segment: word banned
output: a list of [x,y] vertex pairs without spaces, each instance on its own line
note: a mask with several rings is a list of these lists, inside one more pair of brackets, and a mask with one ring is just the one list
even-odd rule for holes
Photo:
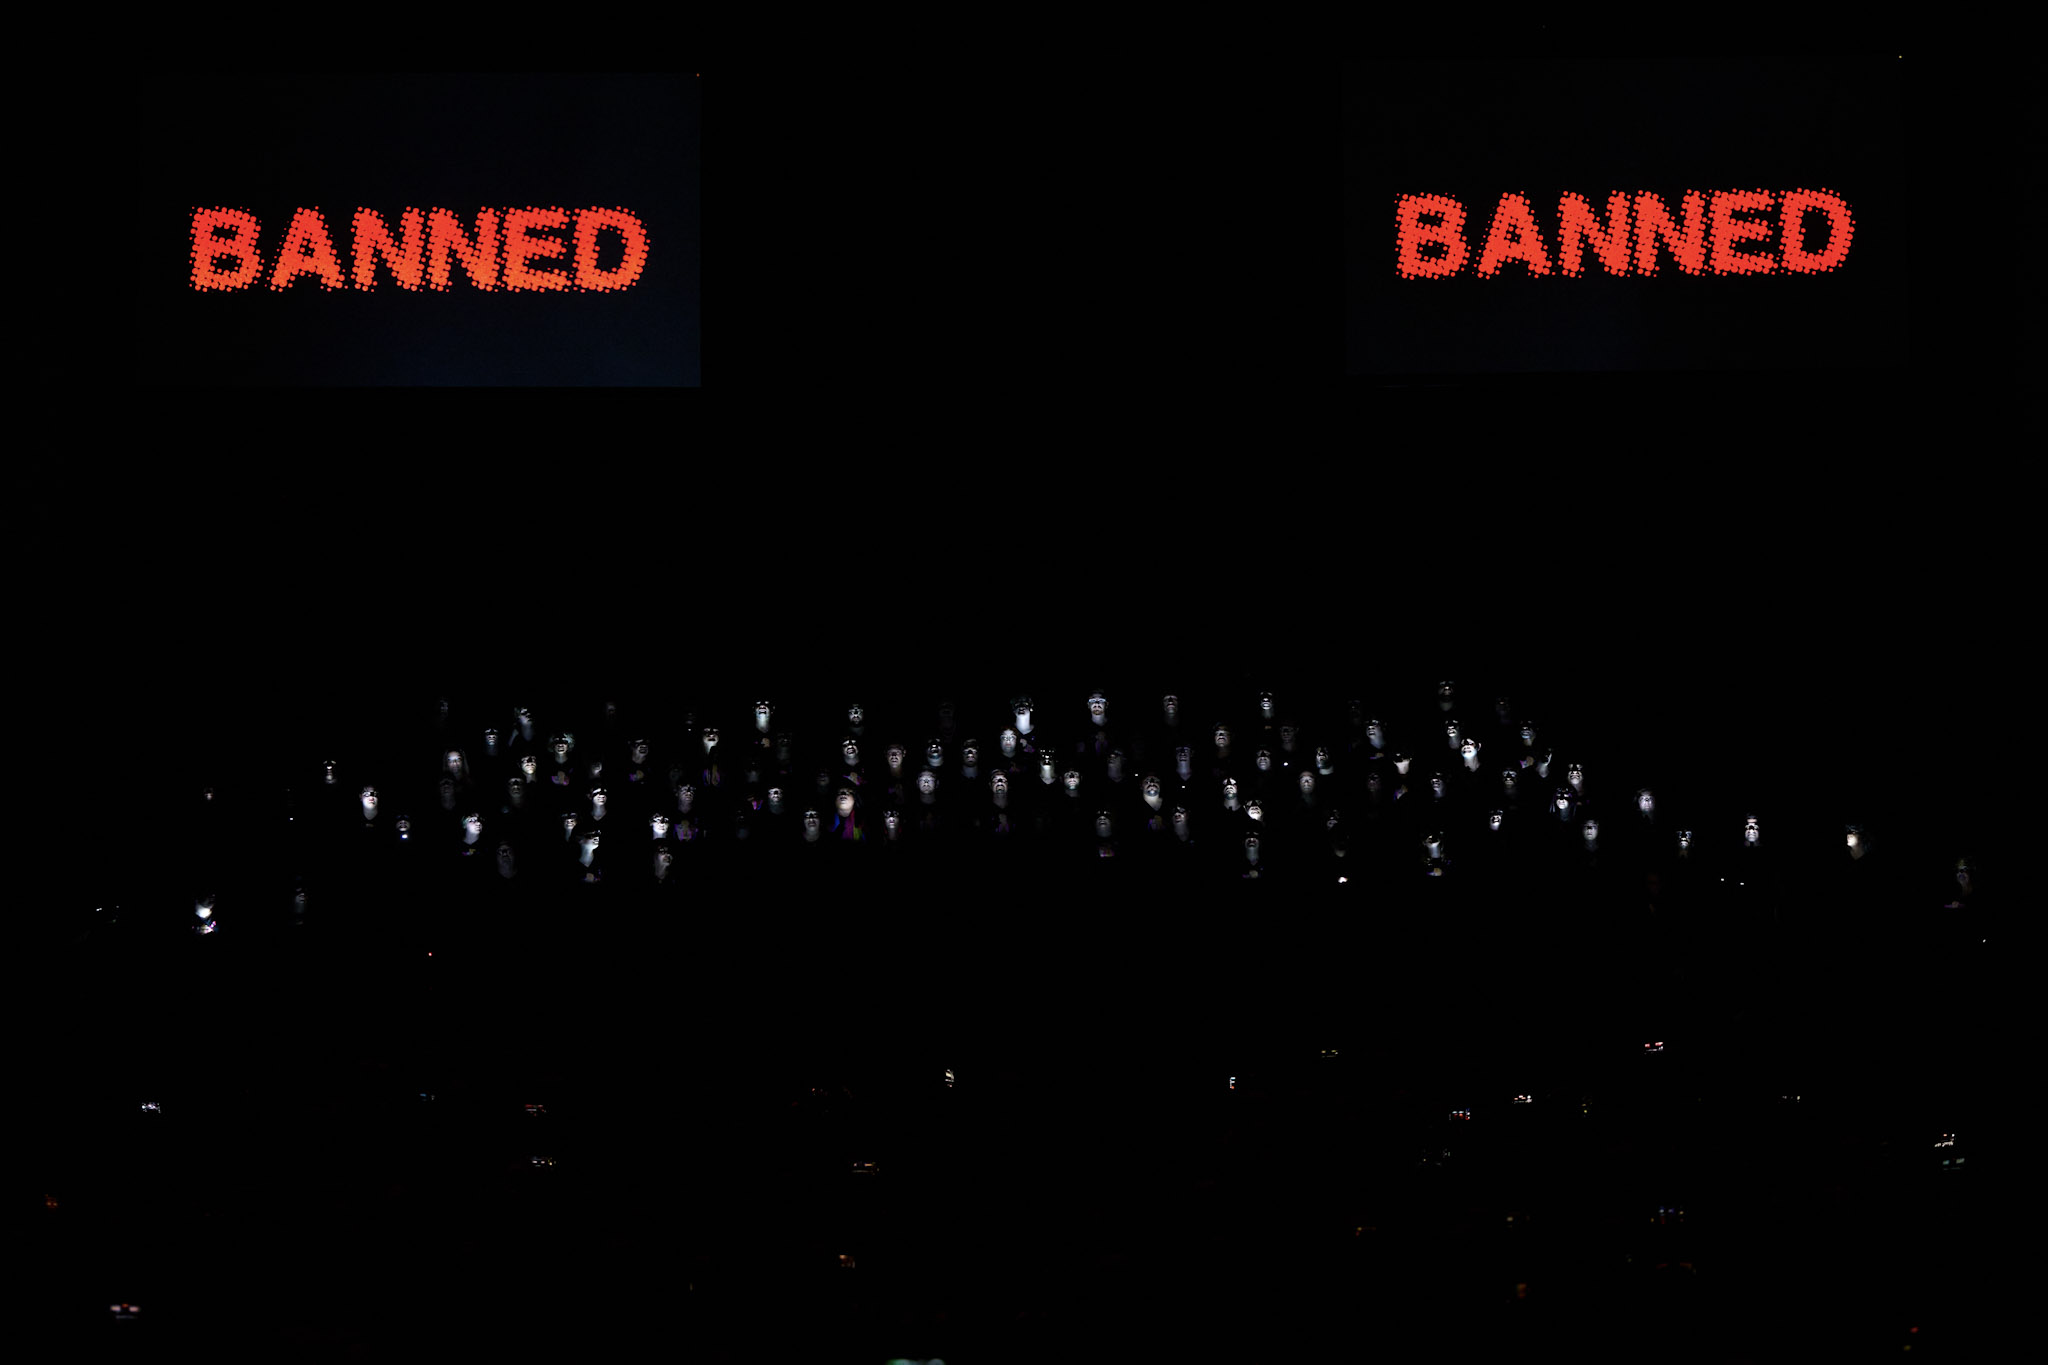
[[[1478,277],[1495,277],[1506,263],[1520,262],[1529,275],[1580,277],[1588,246],[1610,276],[1655,276],[1666,253],[1686,274],[1818,273],[1835,269],[1848,256],[1854,220],[1848,204],[1833,191],[1798,189],[1780,193],[1768,190],[1685,192],[1676,219],[1659,194],[1616,191],[1608,196],[1604,219],[1583,196],[1567,191],[1558,202],[1555,257],[1524,194],[1505,192],[1494,208],[1476,266]],[[1459,274],[1469,256],[1464,206],[1448,195],[1416,194],[1396,197],[1397,271],[1402,278],[1439,278]],[[1809,233],[1824,225],[1827,237],[1819,243]]]
[[[405,208],[396,238],[379,212],[363,207],[354,212],[352,273],[345,277],[324,218],[317,207],[297,209],[273,258],[265,284],[272,290],[286,289],[302,275],[313,275],[326,290],[374,288],[379,257],[402,289],[449,289],[451,261],[459,263],[473,286],[484,291],[617,290],[633,285],[645,269],[649,235],[635,214],[623,208],[587,208],[574,212],[559,208],[480,209],[467,232],[452,210]],[[234,290],[252,285],[265,275],[256,216],[236,208],[194,208],[192,220],[192,287],[196,290]],[[623,260],[611,270],[598,270],[600,232],[615,232],[624,242]],[[573,269],[534,269],[529,263],[537,259],[566,260],[573,244]],[[573,238],[528,235],[569,229],[573,218]]]

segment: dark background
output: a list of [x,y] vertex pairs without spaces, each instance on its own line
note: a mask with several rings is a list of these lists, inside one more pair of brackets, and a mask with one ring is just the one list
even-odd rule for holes
[[[1343,89],[1347,374],[1397,372],[1835,370],[1903,366],[1906,358],[1906,207],[1898,192],[1906,166],[1900,57],[1577,58],[1545,54],[1517,58],[1418,57],[1348,64]],[[1558,197],[1565,190],[1583,194],[1603,220],[1609,192],[1656,190],[1676,216],[1684,190],[1831,188],[1849,203],[1857,226],[1848,257],[1824,275],[1687,276],[1666,258],[1654,278],[1609,276],[1590,251],[1580,278],[1563,277],[1556,267]],[[1470,255],[1459,275],[1406,281],[1395,273],[1394,201],[1400,193],[1448,194],[1464,205]],[[1493,208],[1508,190],[1526,194],[1544,239],[1553,274],[1538,279],[1514,263],[1489,280],[1474,273]]]
[[[139,201],[132,216],[137,365],[143,382],[186,385],[695,385],[699,383],[699,80],[684,72],[670,75],[156,75],[136,94]],[[638,215],[650,237],[647,266],[635,284],[616,292],[484,293],[455,265],[448,290],[405,291],[380,264],[375,291],[353,288],[353,213],[359,206],[378,210],[395,236],[404,208],[450,207],[468,230],[479,207],[559,207],[572,210],[571,230],[549,234],[569,242],[569,254],[538,269],[572,270],[574,209],[621,205]],[[243,291],[198,293],[190,287],[192,207],[243,207],[260,221],[264,274]],[[319,207],[350,288],[328,292],[311,276],[280,293],[265,287],[294,208]],[[600,267],[616,264],[618,238],[600,235]]]

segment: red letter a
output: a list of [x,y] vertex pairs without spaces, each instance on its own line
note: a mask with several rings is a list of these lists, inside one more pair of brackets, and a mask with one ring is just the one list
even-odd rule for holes
[[342,289],[346,283],[332,247],[330,236],[317,207],[297,209],[280,250],[270,287],[275,290],[286,288],[301,273],[317,274],[323,279],[322,289]]
[[1526,262],[1531,275],[1547,275],[1550,271],[1548,258],[1537,226],[1525,197],[1519,193],[1509,192],[1502,195],[1496,209],[1478,267],[1480,277],[1494,276],[1504,261],[1517,259]]

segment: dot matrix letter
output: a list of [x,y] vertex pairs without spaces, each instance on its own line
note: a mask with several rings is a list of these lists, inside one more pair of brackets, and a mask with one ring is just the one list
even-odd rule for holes
[[333,250],[326,224],[317,207],[298,209],[287,232],[274,269],[270,287],[274,290],[286,289],[301,273],[320,275],[323,289],[343,289],[347,284]]
[[[230,208],[195,208],[192,225],[194,244],[192,286],[197,290],[242,288],[254,282],[262,272],[257,245],[259,221],[246,211]],[[233,258],[237,265],[230,271],[218,271],[212,262],[222,256]]]

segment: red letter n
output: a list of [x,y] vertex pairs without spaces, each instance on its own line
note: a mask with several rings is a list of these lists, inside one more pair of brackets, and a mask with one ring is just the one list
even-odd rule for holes
[[1583,245],[1590,242],[1609,275],[1624,276],[1629,273],[1630,249],[1628,195],[1624,192],[1612,192],[1608,199],[1607,226],[1604,231],[1595,218],[1590,204],[1581,195],[1568,192],[1561,197],[1559,211],[1560,220],[1559,265],[1565,275],[1577,277],[1581,272]]
[[400,285],[411,291],[419,288],[424,257],[420,210],[407,207],[402,216],[403,249],[394,245],[381,215],[372,209],[358,208],[354,218],[354,279],[356,289],[366,291],[373,289],[376,257],[381,254]]
[[1462,268],[1469,247],[1463,233],[1465,214],[1461,204],[1453,198],[1433,195],[1402,195],[1397,198],[1397,273],[1404,278],[1431,278],[1452,275]]
[[427,258],[425,272],[428,285],[435,290],[447,290],[450,284],[449,258],[451,253],[460,260],[473,285],[480,290],[490,291],[497,287],[497,214],[493,208],[479,209],[474,242],[465,236],[454,213],[444,207],[429,210],[427,222]]
[[1635,201],[1636,221],[1636,274],[1653,277],[1659,266],[1657,243],[1661,236],[1682,271],[1695,275],[1702,274],[1706,260],[1707,222],[1703,196],[1698,191],[1686,191],[1682,200],[1683,230],[1674,225],[1660,196],[1650,192],[1637,193]]
[[[242,288],[254,282],[260,274],[260,263],[257,247],[259,224],[254,216],[235,208],[195,209],[192,225],[194,244],[192,287],[197,290]],[[213,263],[217,256],[229,257],[237,263],[232,271],[218,270]]]

